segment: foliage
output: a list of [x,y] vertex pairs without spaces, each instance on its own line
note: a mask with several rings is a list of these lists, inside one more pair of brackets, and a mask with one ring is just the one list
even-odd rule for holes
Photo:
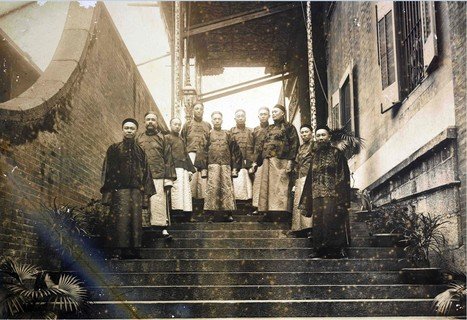
[[59,206],[54,201],[54,205],[51,208],[44,206],[39,215],[39,233],[41,234],[42,238],[47,240],[47,245],[49,246],[55,251],[62,262],[68,260],[67,257],[72,256],[77,259],[77,254],[84,252],[80,249],[85,246],[85,241],[90,235],[86,228],[87,226],[86,217],[83,212],[67,205]]
[[440,215],[436,215],[429,213],[416,213],[414,206],[405,206],[396,205],[376,210],[373,220],[367,221],[371,234],[384,233],[399,233],[403,235],[403,239],[401,242],[405,243],[405,250],[412,261],[416,266],[430,266],[429,255],[430,251],[440,253],[446,242],[444,235],[440,227],[449,222]]
[[354,132],[350,132],[344,128],[339,128],[341,129],[336,129],[332,130],[331,135],[331,143],[337,148],[342,151],[347,159],[351,159],[354,156],[359,153],[364,146],[364,139],[360,137],[355,136]]
[[412,205],[392,218],[394,224],[398,229],[402,231],[403,237],[402,241],[406,245],[404,249],[407,253],[409,257],[415,265],[420,267],[425,266],[430,266],[429,254],[431,250],[440,254],[442,249],[446,243],[444,235],[440,227],[448,222],[443,216],[429,213],[417,213]]
[[109,214],[109,210],[108,206],[103,206],[100,200],[91,199],[91,201],[85,206],[78,209],[83,214],[85,222],[85,227],[89,234],[93,236],[101,236],[105,235]]
[[466,297],[467,293],[466,282],[466,274],[463,272],[458,272],[461,280],[454,281],[450,283],[448,289],[437,295],[434,299],[433,306],[437,313],[441,315],[447,315],[453,311],[457,313],[465,313],[466,307]]
[[368,190],[361,190],[363,191],[358,191],[358,195],[360,200],[361,206],[361,210],[365,210],[369,212],[372,212],[373,210],[373,200]]
[[376,234],[399,233],[403,233],[404,229],[403,228],[402,222],[409,209],[405,206],[397,205],[392,205],[383,208],[379,208],[372,213],[372,219],[366,221],[372,235]]
[[61,274],[56,284],[52,281],[49,274],[41,270],[36,266],[28,264],[20,263],[11,258],[3,257],[0,266],[0,274],[2,281],[2,285],[0,288],[0,316],[3,318],[34,318],[57,319],[61,312],[80,312],[84,310],[88,303],[87,293],[81,282],[74,276],[67,274]]

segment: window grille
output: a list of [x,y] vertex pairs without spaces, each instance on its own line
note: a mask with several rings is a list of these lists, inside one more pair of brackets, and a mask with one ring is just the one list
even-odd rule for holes
[[399,37],[401,52],[401,90],[404,97],[408,95],[422,80],[424,76],[423,45],[422,32],[422,22],[420,6],[420,2],[396,2],[396,9],[400,18],[400,39]]

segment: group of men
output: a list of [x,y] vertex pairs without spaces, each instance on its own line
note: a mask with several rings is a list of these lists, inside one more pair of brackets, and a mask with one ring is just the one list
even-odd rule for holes
[[[260,123],[255,129],[246,128],[246,112],[240,109],[235,112],[236,126],[229,130],[222,130],[223,114],[217,111],[211,114],[211,124],[203,120],[204,106],[198,102],[193,105],[193,116],[182,128],[180,119],[174,117],[170,122],[170,133],[164,134],[157,125],[157,115],[152,110],[145,115],[145,131],[137,135],[138,122],[130,117],[122,122],[123,141],[109,146],[104,162],[102,191],[104,204],[110,205],[112,224],[115,228],[108,239],[116,250],[114,254],[120,258],[136,257],[134,248],[141,247],[143,227],[160,230],[162,238],[172,239],[166,228],[170,223],[171,212],[193,212],[193,201],[204,200],[204,212],[210,215],[211,221],[233,221],[232,213],[236,210],[238,202],[251,201],[257,212],[265,213],[264,220],[272,220],[292,211],[291,186],[295,160],[300,145],[297,131],[293,125],[285,121],[285,108],[281,105],[274,106],[271,111],[273,123],[269,125],[270,109],[261,107],[258,116]],[[316,174],[307,178],[306,188],[322,197],[336,198],[337,193],[322,192],[322,186],[329,188],[329,182]],[[323,204],[316,202],[314,196],[311,202],[306,196],[302,199],[304,209],[324,211]],[[329,156],[316,170],[326,169]]]

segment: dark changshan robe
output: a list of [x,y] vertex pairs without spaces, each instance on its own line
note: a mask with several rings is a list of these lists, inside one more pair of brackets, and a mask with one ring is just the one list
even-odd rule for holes
[[164,135],[159,131],[146,131],[138,136],[137,141],[146,153],[147,159],[151,172],[153,178],[153,182],[156,188],[159,192],[150,198],[150,208],[148,217],[143,217],[143,226],[155,226],[164,227],[169,225],[170,219],[167,203],[168,203],[167,194],[165,188],[173,185],[173,181],[177,178],[170,144],[167,141]]
[[190,183],[190,172],[192,173],[196,172],[196,168],[193,165],[186,148],[185,143],[178,133],[172,132],[166,135],[166,139],[171,147],[177,178],[174,183],[171,193],[171,210],[190,212],[192,211],[192,197]]
[[300,208],[306,210],[307,216],[312,216],[312,225],[313,245],[316,251],[321,255],[332,254],[336,254],[342,249],[348,246],[350,240],[347,229],[348,217],[348,209],[350,198],[350,173],[347,160],[341,151],[327,143],[323,145],[317,145],[312,158],[310,170],[308,172],[300,202]]
[[144,150],[138,145],[134,139],[124,139],[123,141],[112,145],[108,148],[104,162],[102,173],[102,179],[103,185],[100,191],[103,196],[103,204],[110,204],[111,220],[109,223],[109,230],[113,230],[107,236],[107,242],[109,246],[117,248],[137,248],[141,246],[142,234],[142,207],[147,207],[148,203],[149,197],[156,193],[151,174]]
[[240,170],[242,166],[242,155],[240,149],[230,133],[224,130],[219,130],[213,129],[208,136],[204,149],[198,151],[195,164],[198,170],[207,170],[207,183],[204,207],[204,211],[215,211],[219,212],[226,211],[232,211],[236,209],[232,178],[232,169]]
[[236,200],[248,200],[252,199],[252,194],[253,190],[252,182],[248,171],[251,167],[254,160],[254,151],[253,130],[244,126],[235,126],[230,131],[231,135],[238,145],[241,151],[243,159],[242,163],[242,167],[238,173],[238,177],[234,178],[233,182],[235,197]]
[[258,203],[258,211],[265,212],[273,211],[280,212],[280,211],[291,212],[291,207],[290,193],[291,189],[290,180],[290,173],[287,172],[288,160],[294,161],[297,154],[299,146],[299,138],[296,128],[291,124],[283,120],[279,120],[268,126],[257,161],[257,163],[263,167],[261,181]]
[[[180,134],[182,139],[185,141],[188,154],[193,164],[196,160],[196,155],[199,149],[203,149],[205,145],[208,135],[212,128],[211,124],[205,121],[194,118],[185,123],[182,129]],[[199,172],[193,174],[191,182],[191,187],[192,197],[195,199],[204,199],[207,180],[202,178]]]
[[[253,131],[253,143],[254,147],[253,156],[254,161],[257,159],[261,151],[261,149],[267,130],[269,123],[264,123],[259,126],[255,127]],[[258,204],[259,194],[261,182],[262,172],[263,167],[261,166],[257,168],[255,173],[253,185],[252,206],[257,208]]]
[[299,204],[305,181],[307,175],[311,164],[312,156],[312,151],[314,147],[314,143],[312,141],[308,141],[300,146],[295,161],[295,165],[294,167],[296,175],[295,188],[295,192],[293,206],[292,220],[291,231],[299,231],[311,228],[311,218],[307,217],[305,212],[299,208]]

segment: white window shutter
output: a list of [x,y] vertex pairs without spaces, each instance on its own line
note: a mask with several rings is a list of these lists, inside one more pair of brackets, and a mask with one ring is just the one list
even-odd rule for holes
[[435,59],[438,55],[435,12],[435,5],[434,1],[421,1],[420,6],[422,21],[423,52],[423,57],[424,67],[425,71],[429,70],[434,64]]
[[331,97],[331,100],[328,119],[328,126],[333,129],[336,129],[340,127],[340,106],[339,108],[340,100],[340,91],[339,89],[335,91]]
[[[381,99],[381,112],[384,112],[390,109],[401,101],[399,78],[399,72],[398,67],[400,63],[398,55],[399,49],[396,39],[397,31],[396,16],[394,8],[394,2],[390,1],[377,1],[377,24],[379,57],[380,61],[382,94]],[[387,76],[386,84],[383,84],[383,77]],[[382,23],[382,19],[390,19],[385,22],[387,23]],[[384,39],[380,38],[384,35]]]

